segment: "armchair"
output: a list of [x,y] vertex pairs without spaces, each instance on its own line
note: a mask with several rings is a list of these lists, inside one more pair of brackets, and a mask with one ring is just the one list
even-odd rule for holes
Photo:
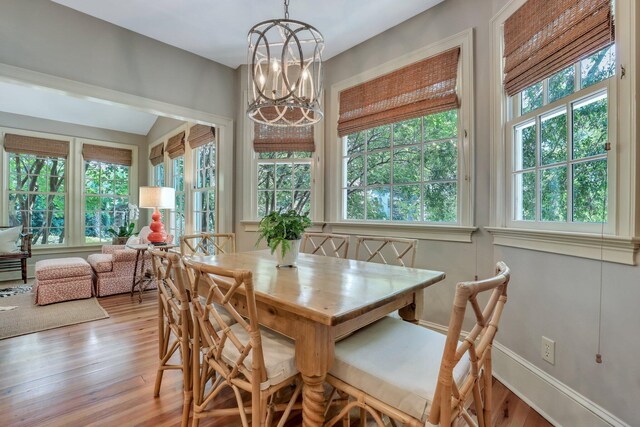
[[[87,260],[94,271],[96,278],[95,284],[96,290],[96,295],[100,297],[117,294],[131,292],[134,275],[140,275],[144,272],[142,262],[139,263],[137,272],[134,271],[136,255],[136,250],[131,249],[127,249],[125,245],[103,245],[101,254],[90,254]],[[151,270],[151,259],[149,254],[145,251],[144,256],[144,268]],[[156,288],[155,282],[151,282],[145,289],[152,289]]]
[[[31,233],[25,233],[23,228],[23,231],[20,236],[19,250],[14,252],[0,252],[0,272],[21,271],[21,277],[24,283],[27,284],[27,259],[31,258]],[[14,228],[7,226],[0,226],[0,230]]]

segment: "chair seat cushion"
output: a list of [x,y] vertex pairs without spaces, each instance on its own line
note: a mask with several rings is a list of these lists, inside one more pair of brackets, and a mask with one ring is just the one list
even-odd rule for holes
[[88,256],[87,260],[95,272],[98,273],[111,272],[113,268],[113,258],[112,254],[92,254]]
[[[293,341],[286,337],[266,328],[261,328],[261,336],[265,365],[267,376],[267,380],[261,384],[261,389],[263,390],[280,383],[298,374],[295,361],[295,345]],[[227,340],[224,348],[222,354],[223,359],[228,363],[234,364],[240,354],[234,344]],[[249,343],[249,334],[240,324],[236,323],[230,328],[237,337],[243,343]],[[250,372],[253,353],[252,351],[243,363]]]
[[[389,317],[385,318],[357,332],[336,344],[334,365],[330,371],[331,375],[361,390],[375,398],[424,422],[429,414],[435,391],[446,339],[446,336],[422,327]],[[467,353],[454,369],[455,380],[459,385],[469,373],[470,362]]]
[[49,280],[55,280],[65,278],[88,276],[92,276],[92,270],[90,265],[84,259],[77,257],[69,257],[71,258],[50,259],[37,261],[35,266],[36,278],[39,282]]

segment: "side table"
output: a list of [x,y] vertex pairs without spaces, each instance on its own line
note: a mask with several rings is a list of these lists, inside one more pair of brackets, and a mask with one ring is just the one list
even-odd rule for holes
[[[142,296],[147,284],[154,280],[153,271],[148,275],[145,266],[145,258],[144,254],[150,247],[161,250],[167,251],[178,247],[177,245],[173,244],[160,245],[156,246],[145,244],[128,244],[125,248],[136,250],[136,255],[134,269],[134,273],[131,290],[131,296],[133,297],[136,287],[138,287],[139,293],[139,303],[142,303]],[[141,261],[141,272],[138,276],[138,266]]]

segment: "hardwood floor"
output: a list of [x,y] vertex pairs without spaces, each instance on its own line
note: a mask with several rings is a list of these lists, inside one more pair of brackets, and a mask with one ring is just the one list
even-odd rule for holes
[[[165,372],[160,398],[152,398],[157,364],[157,309],[155,292],[146,292],[142,304],[128,295],[121,295],[99,299],[111,318],[32,334],[0,341],[0,425],[17,426],[175,426],[180,424],[181,410],[181,374],[177,371]],[[494,426],[545,427],[551,425],[499,382],[494,381]],[[238,417],[202,420],[201,426],[234,427],[239,425]],[[290,422],[291,427],[301,423],[298,417]],[[223,399],[232,397],[228,393]]]

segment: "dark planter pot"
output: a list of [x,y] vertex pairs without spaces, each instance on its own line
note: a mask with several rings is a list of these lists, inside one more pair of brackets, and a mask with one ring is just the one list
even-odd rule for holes
[[130,237],[113,237],[112,240],[112,244],[115,245],[125,245],[129,238]]

